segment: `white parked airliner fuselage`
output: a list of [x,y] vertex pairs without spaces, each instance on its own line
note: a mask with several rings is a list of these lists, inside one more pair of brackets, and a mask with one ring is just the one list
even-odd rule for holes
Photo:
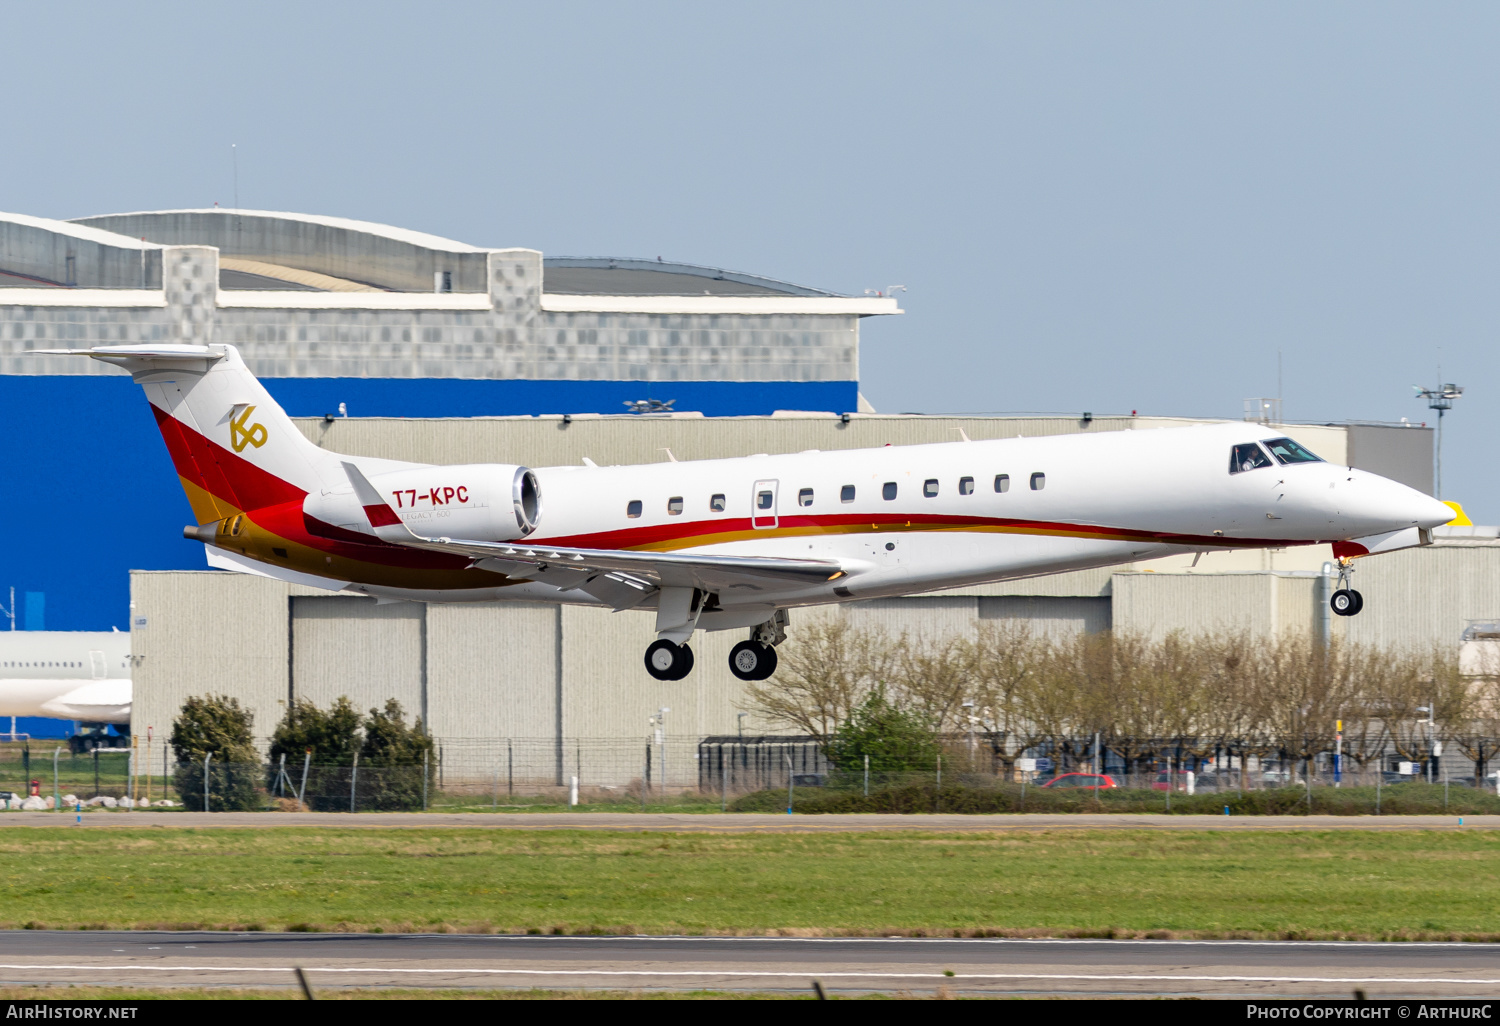
[[0,631],[0,717],[46,717],[116,724],[128,724],[131,710],[130,635],[123,632]]

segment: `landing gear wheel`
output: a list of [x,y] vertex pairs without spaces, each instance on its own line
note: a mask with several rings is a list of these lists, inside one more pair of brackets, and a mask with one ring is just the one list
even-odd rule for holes
[[687,644],[680,645],[663,639],[652,643],[645,652],[645,667],[656,680],[673,681],[684,679],[691,671],[694,663],[693,653]]
[[1358,591],[1340,588],[1333,593],[1330,600],[1330,606],[1335,615],[1346,616],[1352,616],[1358,614],[1363,606],[1363,600],[1361,595]]
[[768,679],[776,670],[778,659],[775,648],[762,642],[747,640],[735,645],[729,656],[729,664],[731,671],[737,678],[747,681],[756,681]]

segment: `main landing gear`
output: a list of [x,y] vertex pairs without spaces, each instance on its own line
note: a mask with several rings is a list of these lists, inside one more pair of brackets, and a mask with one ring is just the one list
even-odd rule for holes
[[1349,587],[1351,575],[1353,571],[1352,561],[1348,559],[1340,559],[1338,563],[1338,586],[1330,598],[1330,606],[1334,614],[1347,617],[1357,615],[1363,608],[1363,599],[1360,592]]
[[753,628],[748,639],[735,645],[730,654],[729,661],[731,672],[739,679],[749,681],[765,680],[774,674],[778,664],[776,646],[786,639],[786,627],[790,618],[785,610],[777,610],[771,619]]
[[[776,646],[785,640],[788,616],[785,610],[777,610],[770,619],[752,629],[749,638],[734,646],[729,657],[730,670],[739,680],[756,681],[768,679],[776,670],[778,662]],[[646,648],[644,660],[647,671],[655,680],[678,681],[684,679],[694,668],[694,655],[685,640],[681,643],[660,637]]]
[[693,668],[694,660],[691,648],[685,643],[679,645],[668,640],[663,639],[653,642],[645,651],[645,666],[651,676],[658,680],[675,681],[684,679]]
[[778,657],[774,646],[755,640],[747,640],[739,643],[732,649],[729,658],[730,671],[738,678],[747,681],[756,681],[768,679],[775,671],[778,663]]

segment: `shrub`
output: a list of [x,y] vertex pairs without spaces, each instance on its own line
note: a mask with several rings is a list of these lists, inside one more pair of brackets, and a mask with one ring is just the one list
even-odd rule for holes
[[[260,787],[261,763],[252,741],[253,714],[240,706],[236,698],[220,695],[188,698],[175,720],[169,741],[178,763],[174,784],[185,807],[192,811],[237,811],[260,809],[264,803]],[[206,781],[204,759],[211,754]],[[208,806],[205,810],[205,784],[208,789]]]
[[364,739],[360,751],[359,807],[387,811],[421,808],[423,799],[423,766],[434,771],[433,745],[420,718],[410,727],[404,722],[404,712],[398,700],[389,699],[383,710],[371,709],[364,723]]
[[344,766],[352,763],[354,753],[359,747],[360,715],[346,696],[340,696],[327,711],[320,710],[314,703],[306,699],[297,699],[288,708],[286,714],[273,733],[269,756],[274,764],[285,754],[289,765],[302,762],[306,753],[311,753],[313,764],[324,766]]
[[279,763],[281,756],[286,755],[289,776],[300,786],[300,768],[310,752],[312,768],[307,785],[306,805],[316,811],[346,811],[349,807],[349,769],[360,746],[360,715],[346,696],[339,696],[325,712],[306,698],[293,701],[273,734],[269,755],[273,764]]
[[915,712],[898,707],[889,701],[883,686],[876,686],[839,726],[827,746],[828,759],[838,768],[849,771],[863,770],[866,755],[871,771],[886,772],[933,768],[940,750],[936,737],[929,725]]

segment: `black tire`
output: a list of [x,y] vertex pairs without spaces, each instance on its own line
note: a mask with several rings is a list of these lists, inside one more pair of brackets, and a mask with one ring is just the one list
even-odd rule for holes
[[680,680],[691,667],[691,655],[690,650],[667,640],[662,639],[654,642],[646,649],[644,659],[647,671],[654,679],[666,681]]
[[1361,593],[1356,590],[1351,590],[1350,593],[1354,601],[1353,608],[1347,615],[1352,616],[1357,615],[1363,610],[1363,598]]
[[775,671],[778,662],[778,658],[774,647],[755,641],[742,641],[731,650],[729,664],[731,671],[737,678],[747,681],[756,681],[768,679]]
[[1335,615],[1344,616],[1351,616],[1358,611],[1358,593],[1347,589],[1337,589],[1330,598],[1330,606]]
[[646,646],[646,673],[649,673],[660,681],[675,681],[678,670],[682,665],[682,646],[668,640],[655,640]]

